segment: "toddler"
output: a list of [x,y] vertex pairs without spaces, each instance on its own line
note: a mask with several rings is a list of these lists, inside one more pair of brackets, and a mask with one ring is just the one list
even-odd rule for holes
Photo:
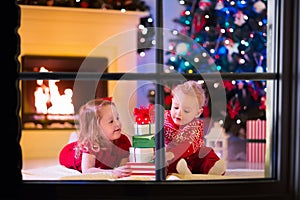
[[131,172],[130,168],[124,164],[128,163],[129,153],[129,147],[131,147],[131,143],[127,136],[121,132],[121,124],[118,112],[115,105],[112,101],[105,99],[95,99],[88,102],[79,109],[79,133],[77,141],[68,144],[60,151],[59,160],[60,164],[68,168],[75,169],[83,173],[91,173],[107,171],[111,173],[118,178],[130,176]]
[[165,111],[165,120],[164,124],[166,153],[167,169],[167,173],[194,174],[207,174],[224,175],[226,167],[224,161],[217,156],[213,149],[204,145],[203,134],[203,121],[199,118],[203,111],[203,107],[205,102],[205,93],[201,86],[195,81],[186,81],[185,83],[177,85],[172,91],[172,102],[171,109]]

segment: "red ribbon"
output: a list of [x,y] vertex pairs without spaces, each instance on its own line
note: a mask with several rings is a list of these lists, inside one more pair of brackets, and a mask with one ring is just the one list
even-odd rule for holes
[[148,108],[144,107],[145,106],[140,106],[140,108],[135,108],[134,111],[135,120],[137,124],[149,124],[151,122],[151,118],[150,114],[153,115],[153,105],[151,104],[149,104]]
[[112,101],[112,97],[105,97],[101,98],[101,100],[105,100]]

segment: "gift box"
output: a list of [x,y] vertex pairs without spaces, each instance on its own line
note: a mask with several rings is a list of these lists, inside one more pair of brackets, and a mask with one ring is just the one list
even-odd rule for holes
[[130,167],[132,171],[132,174],[130,175],[141,176],[151,176],[155,177],[155,164],[153,163],[140,163],[128,162],[126,165]]
[[248,162],[252,162],[261,163],[265,162],[266,150],[266,120],[262,120],[258,119],[259,120],[248,120],[246,123],[246,136],[247,140],[246,149],[246,158]]
[[132,136],[132,146],[138,148],[154,148],[155,146],[155,135],[151,134],[146,134],[148,135],[136,135]]
[[134,124],[135,135],[144,135],[155,134],[155,124],[151,123],[147,124],[136,124],[138,123]]
[[141,163],[147,163],[152,162],[152,161],[154,157],[154,148],[140,148],[130,147],[130,151],[129,160],[130,162]]

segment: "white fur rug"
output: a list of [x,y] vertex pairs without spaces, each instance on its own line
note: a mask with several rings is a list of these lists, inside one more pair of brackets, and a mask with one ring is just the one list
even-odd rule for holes
[[[23,180],[83,180],[107,180],[111,181],[124,180],[155,180],[155,177],[139,176],[132,176],[124,178],[118,178],[114,177],[111,173],[103,172],[104,173],[82,174],[75,170],[66,168],[66,167],[59,165],[54,165],[52,166],[42,167],[30,169],[23,169],[22,172]],[[178,174],[174,174],[167,176],[166,180],[200,180],[235,179],[263,178],[265,177],[264,170],[242,169],[228,169],[224,176],[217,175],[197,174],[184,175]]]

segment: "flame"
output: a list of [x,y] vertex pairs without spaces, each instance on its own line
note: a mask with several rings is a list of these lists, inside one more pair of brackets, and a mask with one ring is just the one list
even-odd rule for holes
[[[72,99],[73,93],[72,89],[68,88],[64,90],[64,94],[60,95],[58,87],[56,83],[60,81],[61,80],[48,80],[48,87],[45,80],[37,80],[37,85],[38,85],[34,93],[35,100],[35,104],[36,112],[40,114],[73,114],[75,113],[74,109],[74,105],[72,103]],[[39,71],[42,72],[49,72],[45,67],[41,67]],[[48,109],[48,105],[52,105],[49,107]]]

